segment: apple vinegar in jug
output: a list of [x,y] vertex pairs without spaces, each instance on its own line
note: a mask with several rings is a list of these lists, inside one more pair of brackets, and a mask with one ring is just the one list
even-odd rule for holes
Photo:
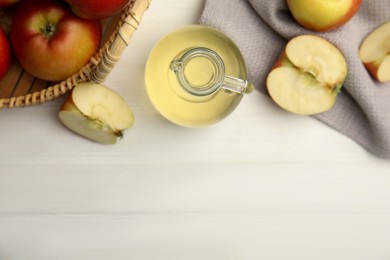
[[150,54],[146,65],[145,76],[146,87],[150,99],[156,109],[167,119],[179,125],[189,127],[199,127],[216,123],[230,114],[240,102],[244,93],[249,93],[254,87],[246,81],[247,75],[244,61],[239,50],[231,40],[218,31],[208,27],[199,25],[193,25],[184,27],[169,34],[158,42]]

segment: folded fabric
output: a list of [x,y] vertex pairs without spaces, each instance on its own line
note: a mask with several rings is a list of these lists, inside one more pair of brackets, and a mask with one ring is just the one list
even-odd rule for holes
[[364,1],[358,12],[348,23],[337,29],[326,33],[315,33],[305,29],[296,23],[289,11],[285,0],[207,0],[199,23],[211,26],[223,32],[233,40],[239,47],[246,61],[249,79],[259,91],[267,95],[265,82],[271,68],[285,46],[288,40],[295,36],[305,34],[315,34],[323,37],[333,43],[344,55],[348,64],[348,75],[342,90],[338,96],[335,106],[328,112],[313,116],[352,139],[372,153],[380,157],[390,159],[390,83],[381,84],[372,79],[358,57],[358,48],[368,33],[380,25],[390,20],[390,0],[374,0]]

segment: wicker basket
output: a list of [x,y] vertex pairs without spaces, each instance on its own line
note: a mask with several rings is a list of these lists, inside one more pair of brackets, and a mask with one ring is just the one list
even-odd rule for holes
[[61,82],[52,83],[35,78],[23,70],[15,59],[14,59],[6,76],[0,82],[0,109],[6,107],[11,108],[39,104],[56,98],[66,93],[79,83],[87,81],[91,81],[100,82],[104,81],[120,58],[123,52],[128,45],[135,30],[137,30],[143,15],[150,5],[151,0],[131,0],[128,6],[119,14],[102,21],[103,25],[103,32],[102,45],[99,51],[95,56],[91,58],[89,63],[82,68],[78,73]]

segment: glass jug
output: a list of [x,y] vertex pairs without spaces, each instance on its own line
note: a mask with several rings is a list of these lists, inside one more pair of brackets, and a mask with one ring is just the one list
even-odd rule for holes
[[207,26],[197,25],[191,25],[177,30],[169,34],[159,41],[149,55],[145,70],[145,81],[148,95],[155,108],[166,118],[176,124],[187,127],[201,127],[216,123],[228,116],[237,106],[244,95],[253,92],[253,85],[247,81],[247,74],[244,60],[238,48],[229,38],[220,32]]

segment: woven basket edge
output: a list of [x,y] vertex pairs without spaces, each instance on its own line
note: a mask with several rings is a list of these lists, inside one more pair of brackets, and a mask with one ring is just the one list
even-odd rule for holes
[[[129,4],[120,14],[120,18],[116,28],[111,34],[108,39],[94,56],[90,60],[87,64],[80,69],[77,73],[58,83],[41,90],[21,96],[0,99],[0,109],[7,108],[21,107],[40,104],[53,100],[68,93],[71,90],[78,84],[88,81],[102,82],[109,74],[115,65],[119,61],[119,57],[113,61],[110,46],[116,42],[125,41],[124,36],[129,39],[130,39],[134,31],[137,30],[143,15],[150,5],[151,0],[132,0]],[[121,54],[128,45],[128,42],[124,42],[124,44],[120,44],[120,48],[115,50],[116,52]],[[128,27],[130,26],[134,29],[133,31],[123,30],[123,27]],[[99,74],[99,77],[93,76],[93,73]],[[109,69],[100,69],[106,67]]]

